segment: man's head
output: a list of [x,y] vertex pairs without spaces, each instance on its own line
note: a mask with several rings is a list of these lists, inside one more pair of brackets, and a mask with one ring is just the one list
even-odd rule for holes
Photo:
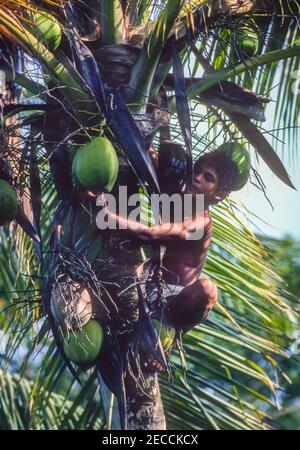
[[218,149],[210,153],[204,155],[197,160],[194,167],[194,177],[193,192],[204,194],[206,198],[207,203],[217,203],[225,198],[232,191],[241,189],[246,183],[249,177],[250,167],[250,158],[246,149],[240,145],[235,143],[226,143]]

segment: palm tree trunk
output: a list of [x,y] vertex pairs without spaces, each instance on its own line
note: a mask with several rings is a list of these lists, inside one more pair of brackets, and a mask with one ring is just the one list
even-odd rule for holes
[[130,377],[126,384],[127,403],[126,414],[127,430],[166,430],[166,424],[158,379],[157,373],[143,373],[145,380],[142,387],[140,386]]
[[[138,268],[143,261],[140,244],[123,237],[117,231],[113,231],[104,238],[101,256],[102,266],[97,274],[101,280],[109,283],[107,287],[118,308],[117,318],[112,316],[111,327],[119,334],[122,348],[119,357],[123,358],[122,365],[124,369],[123,374],[126,402],[124,428],[130,430],[166,430],[166,425],[157,374],[137,363],[140,367],[136,372],[136,361],[130,356],[130,346],[132,341],[136,341],[136,331],[139,319],[139,298],[136,284]],[[128,169],[124,167],[124,171],[120,168],[120,183],[130,180]],[[115,375],[111,374],[109,378]]]

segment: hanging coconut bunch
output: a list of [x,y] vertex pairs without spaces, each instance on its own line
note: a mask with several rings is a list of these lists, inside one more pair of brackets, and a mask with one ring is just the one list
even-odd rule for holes
[[110,141],[106,137],[100,136],[95,138],[87,144],[84,145],[78,149],[73,160],[72,167],[72,172],[75,183],[76,184],[96,193],[103,192],[110,192],[115,184],[119,168],[119,164],[117,155],[115,149]]
[[68,148],[68,157],[71,164],[72,164],[75,157],[78,149],[79,147],[76,145],[70,145]]
[[66,357],[72,362],[83,368],[91,367],[96,360],[100,353],[104,339],[104,333],[103,328],[97,320],[92,319],[80,329],[71,332],[65,335],[63,339],[63,348]]
[[53,287],[50,302],[50,310],[61,338],[65,355],[69,360],[83,368],[91,367],[100,352],[104,337],[103,325],[105,313],[105,308],[102,303],[100,297],[96,295],[91,288],[68,277],[62,275],[62,280],[57,281]]
[[69,278],[65,280],[57,282],[53,288],[50,305],[52,314],[62,331],[70,330],[80,328],[88,322],[95,314],[95,310],[96,302],[92,302],[92,296],[89,290],[81,284]]
[[254,56],[258,53],[260,46],[260,38],[257,30],[252,26],[247,25],[243,25],[235,30],[232,34],[232,43],[235,55],[239,60],[243,60]]
[[38,34],[37,38],[41,38],[43,44],[47,46],[50,51],[55,51],[59,46],[61,42],[62,38],[62,28],[57,19],[51,14],[47,12],[39,12],[34,14],[33,21],[33,29],[37,31],[34,32]]
[[229,157],[233,161],[237,168],[237,179],[234,184],[231,190],[236,191],[242,189],[245,185],[249,179],[250,172],[251,168],[251,161],[249,153],[244,146],[236,142],[228,142],[221,145],[218,149],[218,151],[223,153]]

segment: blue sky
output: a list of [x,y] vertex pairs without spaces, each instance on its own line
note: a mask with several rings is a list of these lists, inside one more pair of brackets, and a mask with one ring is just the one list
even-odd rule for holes
[[[257,188],[249,183],[242,191],[232,194],[232,198],[239,200],[244,204],[247,209],[260,218],[258,219],[251,215],[249,226],[254,232],[264,233],[269,236],[280,238],[287,234],[289,234],[300,241],[300,178],[299,174],[300,166],[300,156],[298,162],[289,163],[289,156],[293,154],[288,138],[283,139],[283,131],[278,136],[279,139],[274,147],[275,141],[271,142],[269,134],[264,135],[270,142],[281,158],[284,154],[283,162],[297,191],[288,187],[277,178],[259,157],[259,163],[256,163],[253,148],[251,148],[252,164],[261,176],[266,186],[267,195],[273,205],[274,211],[265,198],[263,193]],[[286,70],[286,63],[281,61],[277,65],[277,73],[273,81],[273,85],[270,91],[271,102],[266,105],[265,111],[267,120],[258,125],[266,130],[274,130],[274,122],[276,103],[281,88],[280,81],[281,72]],[[292,88],[297,88],[298,96],[300,91],[300,70],[285,74],[293,80]],[[206,130],[206,124],[199,124],[198,135],[204,134]],[[275,127],[282,128],[284,125],[284,121],[280,120]],[[205,111],[201,105],[198,105],[199,111]],[[285,111],[284,108],[280,113],[284,115]],[[285,95],[292,95],[289,91]],[[294,123],[287,124],[292,127]]]
[[261,220],[251,217],[251,219],[254,223],[249,226],[254,231],[261,231],[269,236],[280,237],[290,233],[295,238],[300,240],[300,184],[299,167],[292,167],[285,163],[285,165],[294,184],[298,190],[296,191],[288,187],[279,180],[269,169],[264,162],[260,160],[258,168],[259,172],[262,177],[267,188],[267,195],[273,205],[274,211],[271,207],[261,191],[254,186],[249,184],[241,191],[232,195],[233,198],[242,201],[246,208],[263,220]]
[[[280,139],[274,147],[275,141],[271,142],[269,136],[265,135],[266,137],[277,151],[287,170],[293,183],[297,190],[294,190],[288,187],[275,176],[263,161],[259,158],[258,164],[252,156],[252,163],[262,178],[266,186],[267,195],[273,206],[274,211],[261,191],[249,183],[243,190],[233,196],[235,198],[241,200],[246,207],[263,221],[253,218],[254,224],[250,228],[254,231],[259,231],[265,233],[269,236],[280,237],[289,234],[295,238],[300,240],[300,178],[299,174],[300,166],[300,158],[294,157],[295,161],[289,162],[289,156],[294,155],[287,135],[284,139],[282,132],[278,136]],[[271,131],[274,127],[274,118],[276,105],[275,100],[267,105],[266,110],[266,114],[267,120],[260,125],[265,129]],[[272,99],[276,100],[278,93],[279,85],[278,80],[274,82],[275,88],[272,93]],[[300,74],[298,71],[298,84],[300,81],[299,76]],[[283,126],[282,120],[279,127]],[[293,123],[287,124],[292,127]]]

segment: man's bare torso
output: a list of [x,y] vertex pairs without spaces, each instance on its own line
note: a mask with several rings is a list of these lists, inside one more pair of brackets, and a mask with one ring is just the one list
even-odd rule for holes
[[201,240],[188,240],[181,242],[173,242],[169,241],[166,245],[166,251],[163,260],[163,274],[165,282],[172,284],[178,284],[182,286],[187,286],[195,282],[199,277],[206,259],[209,246],[211,242],[212,222],[209,212],[205,211],[206,224],[204,230],[204,234]]

